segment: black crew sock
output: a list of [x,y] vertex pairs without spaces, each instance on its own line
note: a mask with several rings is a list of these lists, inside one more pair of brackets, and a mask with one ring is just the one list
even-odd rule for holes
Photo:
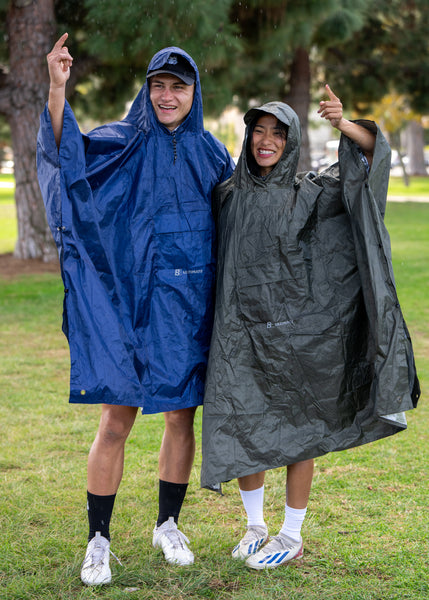
[[159,526],[166,521],[172,516],[177,525],[180,511],[187,491],[188,484],[180,484],[168,482],[159,479],[159,512],[157,522],[157,526]]
[[101,535],[110,541],[110,536],[109,527],[116,494],[105,496],[94,495],[87,491],[87,506],[89,525],[89,532],[88,541],[95,537],[95,533],[99,531]]

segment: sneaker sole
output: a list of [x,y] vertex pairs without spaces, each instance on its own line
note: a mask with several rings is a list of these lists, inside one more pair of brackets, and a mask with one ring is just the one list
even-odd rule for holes
[[174,566],[188,566],[194,564],[194,560],[185,562],[181,562],[177,560],[171,559],[173,560],[166,559],[164,554],[165,561]]
[[97,586],[106,585],[110,584],[112,580],[111,576],[107,578],[106,577],[103,581],[97,582],[89,582],[83,579],[81,575],[81,580],[84,585],[92,587]]

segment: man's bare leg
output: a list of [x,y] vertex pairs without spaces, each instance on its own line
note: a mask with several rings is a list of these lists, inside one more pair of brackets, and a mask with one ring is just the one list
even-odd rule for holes
[[104,496],[116,494],[122,477],[124,464],[124,453],[125,443],[134,423],[138,408],[103,404],[99,428],[89,454],[88,463],[88,491],[93,494]]
[[109,526],[116,494],[122,477],[124,464],[124,449],[126,440],[135,420],[138,408],[103,404],[99,426],[97,433],[89,454],[88,465],[88,481],[87,494],[89,529],[88,544],[81,570],[81,580],[87,585],[100,585],[111,582],[111,572],[109,564],[110,536]]
[[195,417],[196,407],[182,409],[164,413],[165,424],[165,428],[159,456],[159,476],[161,480],[175,483],[188,484],[195,454],[194,415]]
[[116,494],[122,477],[124,464],[124,449],[126,440],[135,420],[138,408],[103,404],[99,426],[97,433],[89,454],[88,463],[87,497],[89,528],[89,540],[91,540],[99,530],[100,535],[110,540],[110,522]]

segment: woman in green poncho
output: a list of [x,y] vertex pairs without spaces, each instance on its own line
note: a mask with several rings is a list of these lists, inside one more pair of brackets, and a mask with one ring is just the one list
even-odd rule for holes
[[[202,485],[209,488],[237,477],[247,517],[247,533],[231,552],[234,557],[246,559],[246,566],[257,569],[278,566],[303,555],[301,528],[305,516],[313,474],[313,458],[330,451],[345,449],[391,435],[407,427],[401,412],[414,407],[419,393],[410,341],[392,282],[383,270],[391,275],[389,240],[382,222],[386,197],[390,151],[377,126],[371,122],[354,123],[343,118],[341,102],[326,85],[329,100],[320,103],[319,113],[343,134],[339,163],[319,175],[296,176],[300,141],[299,119],[289,106],[275,101],[246,113],[246,136],[237,169],[231,179],[219,186],[215,200],[219,241],[215,320],[204,399]],[[285,520],[280,533],[269,540],[263,514],[264,470],[287,465]],[[360,214],[363,205],[371,208],[370,214]]]

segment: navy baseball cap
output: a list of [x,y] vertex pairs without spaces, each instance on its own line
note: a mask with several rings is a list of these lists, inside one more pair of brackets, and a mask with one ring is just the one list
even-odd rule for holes
[[149,72],[146,77],[149,78],[159,74],[171,74],[176,76],[182,80],[186,85],[190,85],[194,84],[196,79],[195,72],[189,62],[182,56],[175,54],[171,54],[164,65],[160,68]]

